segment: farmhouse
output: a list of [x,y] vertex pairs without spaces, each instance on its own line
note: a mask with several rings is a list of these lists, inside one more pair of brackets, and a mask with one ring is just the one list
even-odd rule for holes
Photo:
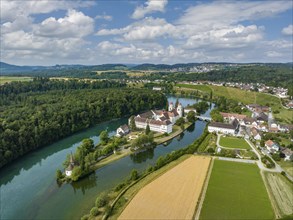
[[256,114],[255,117],[256,121],[260,123],[268,122],[268,117],[265,113],[261,112],[260,114]]
[[251,129],[251,136],[256,140],[261,140],[261,136],[257,129],[254,127],[252,128]]
[[224,119],[225,120],[229,122],[234,121],[232,120],[236,119],[240,122],[238,123],[242,123],[245,118],[247,117],[246,115],[231,113],[220,112],[220,113]]
[[265,146],[271,153],[275,153],[275,152],[279,151],[280,148],[279,145],[271,140],[269,140],[265,142]]
[[130,131],[129,127],[127,127],[129,126],[125,124],[121,126],[116,130],[116,136],[121,137],[129,133]]
[[258,125],[255,119],[250,117],[245,117],[243,120],[245,125],[257,126]]
[[293,151],[291,149],[287,148],[286,148],[281,151],[285,156],[284,160],[286,161],[290,161],[292,154],[293,156]]
[[211,122],[208,127],[208,131],[212,133],[213,132],[227,134],[235,135],[238,131],[239,125],[239,123],[237,119],[234,119],[232,123],[230,124],[218,122]]
[[[183,116],[183,108],[181,104],[180,102],[175,110],[172,101],[169,105],[168,110],[170,111],[160,110],[153,110],[140,114],[139,114],[135,117],[134,118],[135,124],[137,128],[141,128],[146,129],[147,125],[149,125],[151,131],[153,131],[163,133],[171,133],[172,131],[172,127],[179,118]],[[130,124],[130,119],[129,122]]]

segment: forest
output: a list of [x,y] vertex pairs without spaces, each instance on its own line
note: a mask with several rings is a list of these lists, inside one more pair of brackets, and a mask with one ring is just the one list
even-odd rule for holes
[[[6,94],[2,94],[0,109],[0,167],[32,150],[45,146],[76,132],[94,125],[99,122],[134,114],[147,109],[164,107],[167,101],[165,96],[161,93],[143,89],[109,88],[105,89],[103,82],[101,82],[100,89],[94,89],[87,85],[82,89],[78,85],[75,90],[71,85],[70,89],[64,89],[68,82],[62,81],[51,83],[64,83],[63,87],[60,85],[59,89],[50,86],[29,90],[24,88],[31,86],[39,82],[34,81],[24,83],[25,87],[19,86],[25,90],[12,90],[13,92]],[[4,91],[8,91],[9,85],[5,85]],[[117,88],[121,85],[117,83]]]

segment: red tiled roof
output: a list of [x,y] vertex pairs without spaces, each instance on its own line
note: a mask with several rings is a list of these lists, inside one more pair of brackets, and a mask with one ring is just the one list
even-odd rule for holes
[[225,118],[229,117],[227,118],[233,117],[239,119],[237,120],[242,120],[248,116],[245,115],[233,113],[229,113],[221,112],[219,113]]

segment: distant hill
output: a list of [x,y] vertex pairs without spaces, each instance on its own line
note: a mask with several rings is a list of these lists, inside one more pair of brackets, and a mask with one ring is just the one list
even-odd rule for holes
[[2,62],[0,62],[0,73],[3,74],[15,74],[19,73],[19,74],[23,73],[32,72],[46,71],[51,70],[85,70],[94,71],[115,70],[124,70],[129,68],[126,65],[122,64],[112,64],[92,65],[75,65],[77,64],[71,65],[65,65],[45,66],[19,66],[6,63]]

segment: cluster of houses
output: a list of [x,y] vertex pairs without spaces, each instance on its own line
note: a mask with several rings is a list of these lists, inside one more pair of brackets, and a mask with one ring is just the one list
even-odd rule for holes
[[204,81],[188,82],[185,81],[180,83],[199,85],[204,84],[218,86],[227,86],[241,89],[243,90],[256,91],[264,93],[269,93],[277,96],[280,98],[289,98],[288,93],[288,89],[282,87],[278,87],[266,86],[265,84],[259,83],[248,83],[228,82],[222,82]]
[[[293,129],[293,125],[284,125],[276,123],[276,121],[268,116],[270,113],[270,108],[266,106],[261,106],[257,104],[251,104],[246,106],[251,112],[251,117],[242,114],[226,113],[222,112],[220,113],[224,119],[225,123],[219,123],[213,122],[208,126],[209,132],[218,132],[226,134],[236,135],[240,135],[245,136],[245,134],[252,136],[256,140],[261,140],[261,132],[269,132],[273,133],[282,132],[288,132]],[[236,124],[235,120],[237,120],[239,126],[235,126]]]
[[284,160],[286,161],[290,161],[293,154],[293,151],[292,150],[288,148],[284,148],[279,146],[278,143],[275,142],[271,140],[267,140],[265,143],[265,146],[268,151],[273,154],[276,153],[280,153],[284,155]]
[[[266,106],[262,106],[255,104],[245,106],[253,113],[251,117],[241,114],[228,113],[222,112],[220,113],[224,119],[224,123],[218,122],[211,122],[208,127],[208,132],[214,132],[232,135],[250,137],[256,140],[260,141],[262,138],[262,132],[274,132],[272,133],[280,132],[288,132],[293,129],[293,125],[285,125],[277,124],[273,119],[269,118],[268,114],[270,114],[270,108]],[[270,153],[275,153],[279,152],[285,155],[285,160],[290,160],[290,157],[293,153],[293,151],[287,148],[282,148],[276,143],[271,140],[265,141],[265,146]]]

